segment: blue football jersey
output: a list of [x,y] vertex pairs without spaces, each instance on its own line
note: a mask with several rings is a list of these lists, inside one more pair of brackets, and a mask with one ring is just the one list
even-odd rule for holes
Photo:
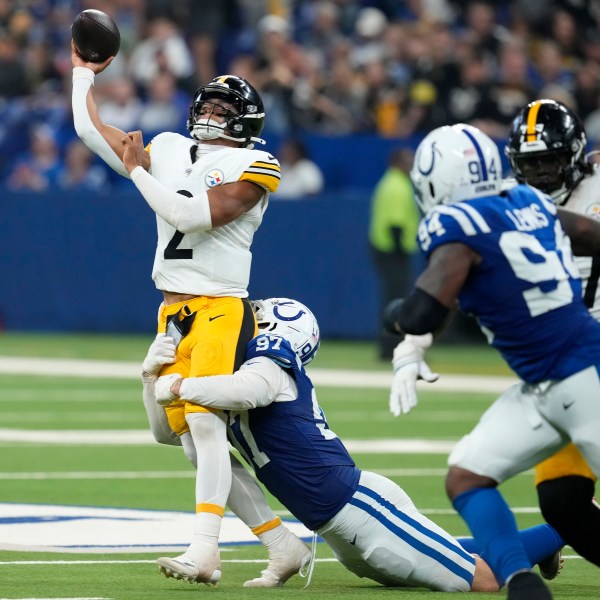
[[472,270],[458,298],[461,310],[476,317],[490,344],[499,350],[510,367],[525,381],[535,383],[550,379],[561,379],[600,362],[600,325],[589,314],[582,300],[581,283],[571,250],[570,242],[560,225],[554,204],[540,192],[526,185],[519,185],[501,194],[438,206],[423,219],[419,228],[419,243],[427,258],[439,246],[450,243],[466,244],[481,256],[481,263]]
[[322,410],[318,405],[314,388],[300,361],[288,342],[278,335],[261,334],[248,343],[246,360],[259,356],[266,356],[287,370],[295,379],[298,389],[297,400],[286,402],[274,402],[267,406],[240,413],[231,413],[229,420],[229,439],[254,469],[258,478],[265,486],[292,514],[309,528],[315,530],[337,514],[350,499],[358,487],[360,472],[341,441],[329,428]]

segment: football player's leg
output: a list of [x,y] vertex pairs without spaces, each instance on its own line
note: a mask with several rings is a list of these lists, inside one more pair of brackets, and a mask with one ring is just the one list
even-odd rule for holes
[[[520,386],[514,386],[502,395],[482,417],[475,429],[458,443],[449,458],[449,470],[446,482],[447,493],[457,511],[461,514],[486,557],[488,563],[501,581],[509,582],[509,598],[518,598],[522,587],[528,593],[535,587],[540,598],[552,596],[538,576],[531,572],[532,565],[518,533],[515,519],[510,509],[496,488],[497,484],[517,473],[531,467],[564,444],[560,436],[538,413],[535,396],[522,393]],[[527,577],[519,577],[511,584],[511,577],[523,572],[527,573]]]
[[539,504],[545,520],[558,531],[569,545],[584,558],[600,567],[600,510],[594,502],[595,476],[575,446],[571,444],[536,467],[536,481]]
[[186,417],[196,451],[196,514],[191,544],[182,555],[174,558],[162,557],[157,560],[160,571],[166,576],[201,583],[213,584],[219,581],[221,576],[218,543],[224,508],[231,485],[231,473],[224,415],[207,412],[189,413]]
[[[452,536],[420,513],[405,492],[391,480],[369,472],[362,472],[359,487],[347,505],[317,532],[328,544],[345,567],[361,577],[367,577],[388,586],[416,586],[443,591],[469,591],[473,583],[476,567],[476,559],[463,549]],[[490,592],[499,587],[492,576]]]
[[170,426],[164,407],[157,404],[154,391],[155,377],[142,378],[143,386],[143,401],[151,430],[156,442],[169,445],[181,445],[180,437],[174,432]]
[[[561,565],[560,556],[560,551],[565,544],[565,542],[554,528],[547,524],[542,524],[536,526],[524,529],[518,532],[521,541],[524,547],[529,560],[532,565],[543,565],[540,569],[542,576],[547,579],[551,579],[555,577],[560,569]],[[457,540],[462,547],[470,553],[478,555],[485,559],[485,553],[474,538],[461,538]],[[556,565],[550,564],[556,561]],[[500,581],[502,586],[504,581]]]
[[300,571],[304,565],[309,562],[311,554],[307,546],[283,525],[280,518],[276,516],[268,505],[263,491],[247,470],[235,457],[231,454],[232,478],[231,490],[227,503],[228,507],[245,523],[267,548],[269,555],[269,562],[267,568],[261,572],[261,576],[245,582],[243,587],[277,587],[282,585],[292,576]]
[[[185,403],[185,416],[196,451],[196,513],[195,526],[191,544],[184,554],[182,560],[195,564],[199,570],[195,581],[212,582],[220,570],[218,540],[226,503],[230,493],[232,477],[224,414],[220,411],[214,411],[189,403]],[[190,332],[181,342],[178,351],[189,357],[189,377],[197,377],[233,373],[244,360],[246,345],[256,332],[256,324],[253,311],[249,304],[237,298],[198,298],[188,303],[189,310],[196,313]]]

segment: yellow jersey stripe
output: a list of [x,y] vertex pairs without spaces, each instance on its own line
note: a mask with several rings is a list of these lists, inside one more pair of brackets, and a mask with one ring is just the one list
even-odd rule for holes
[[259,185],[270,192],[275,192],[279,185],[280,175],[252,172],[245,171],[239,179],[239,181],[250,181]]

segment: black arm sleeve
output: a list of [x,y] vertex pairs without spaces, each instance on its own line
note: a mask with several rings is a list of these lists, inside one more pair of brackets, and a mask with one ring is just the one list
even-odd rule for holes
[[420,335],[435,331],[443,325],[447,318],[450,310],[439,302],[433,296],[418,288],[414,288],[405,299],[397,299],[390,302],[384,310],[383,321],[384,328],[388,331],[394,333],[406,333],[414,335]]

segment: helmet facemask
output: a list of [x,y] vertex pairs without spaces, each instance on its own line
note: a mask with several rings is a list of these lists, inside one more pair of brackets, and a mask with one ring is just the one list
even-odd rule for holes
[[[213,102],[208,99],[202,103],[198,103],[192,106],[190,119],[192,123],[192,136],[196,139],[201,141],[221,138],[236,141],[240,141],[239,139],[228,134],[236,124],[234,120],[237,119],[238,113],[232,108],[226,108],[220,100],[215,98]],[[213,116],[217,116],[220,120],[215,120]],[[238,124],[238,129],[242,128]]]

